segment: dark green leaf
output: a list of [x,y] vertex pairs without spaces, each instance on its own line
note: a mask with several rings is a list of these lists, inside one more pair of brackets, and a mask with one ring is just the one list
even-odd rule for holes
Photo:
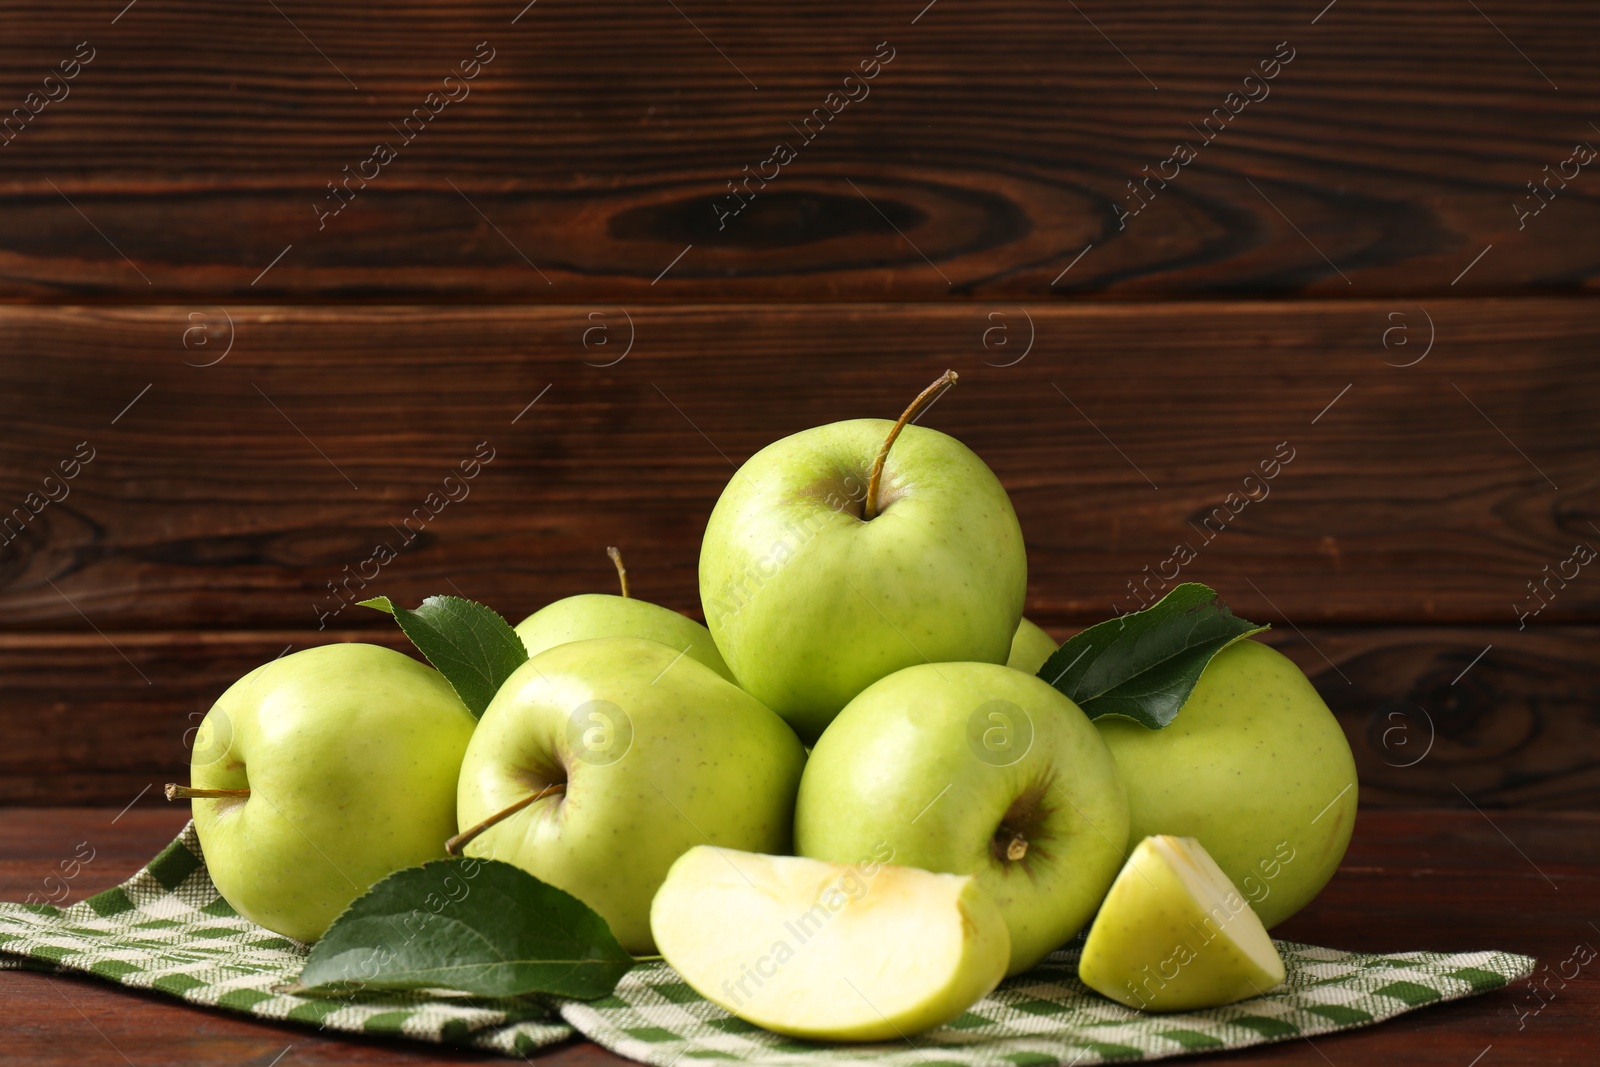
[[1168,725],[1188,698],[1208,663],[1218,652],[1235,641],[1270,628],[1238,618],[1219,602],[1215,591],[1200,583],[1183,583],[1149,608],[1092,626],[1067,641],[1041,668],[1038,675],[1077,703],[1091,719],[1106,715],[1122,715],[1155,730]]
[[616,941],[604,920],[580,900],[510,864],[494,860],[439,860],[390,874],[352,904],[313,946],[293,993],[341,993],[358,989],[450,989],[485,996],[512,996],[539,993],[587,999],[608,995],[635,961]]
[[415,611],[398,607],[383,595],[358,603],[391,614],[414,645],[445,678],[475,717],[480,717],[501,685],[528,658],[525,646],[513,628],[493,610],[477,602],[454,596],[429,596]]

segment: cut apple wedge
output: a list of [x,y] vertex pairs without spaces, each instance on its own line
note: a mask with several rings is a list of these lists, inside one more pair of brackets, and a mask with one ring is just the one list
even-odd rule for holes
[[701,845],[689,850],[674,863],[651,906],[652,934],[662,956],[697,991],[742,1019],[786,1035],[828,1041],[875,1041],[906,1037],[952,1020],[995,987],[1005,973],[1011,950],[1003,913],[973,878],[878,863],[844,865],[803,858],[765,855]]
[[1285,980],[1285,967],[1270,937],[1248,902],[1196,839],[1163,835],[1143,838],[1119,873],[1090,929],[1080,960],[1079,977],[1091,988],[1130,1007],[1152,1011],[1176,1011],[1219,1006],[1265,993]]

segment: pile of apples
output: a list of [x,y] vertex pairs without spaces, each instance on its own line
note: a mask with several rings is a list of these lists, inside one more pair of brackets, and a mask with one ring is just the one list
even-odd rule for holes
[[951,1021],[1005,977],[1026,971],[1092,924],[1079,963],[1084,983],[1139,1010],[1191,1009],[1258,995],[1285,978],[1266,930],[1306,905],[1340,864],[1357,807],[1354,762],[1342,731],[1303,673],[1269,646],[1241,639],[1214,655],[1173,722],[1159,731],[1113,714],[1092,719],[1038,672],[1058,646],[1022,615],[1027,573],[1023,535],[1004,487],[979,457],[954,438],[913,421],[955,378],[947,372],[895,422],[864,418],[809,429],[766,446],[734,474],[708,520],[698,567],[706,625],[630,596],[619,556],[622,595],[584,594],[550,604],[515,627],[529,654],[476,720],[439,672],[389,648],[349,643],[310,649],[257,668],[224,692],[196,735],[191,769],[195,824],[215,886],[244,917],[300,941],[314,942],[355,898],[390,873],[452,853],[507,861],[587,903],[632,954],[660,953],[700,993],[738,1016],[787,1035],[833,1040],[891,1039]]

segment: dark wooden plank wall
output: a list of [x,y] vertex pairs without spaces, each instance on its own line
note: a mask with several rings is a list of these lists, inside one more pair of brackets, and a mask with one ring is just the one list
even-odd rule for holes
[[[1,148],[6,212],[0,266],[17,296],[250,295],[597,299],[1042,297],[1055,293],[1315,293],[1376,295],[1590,289],[1595,283],[1600,217],[1593,166],[1551,186],[1549,207],[1521,226],[1513,205],[1536,206],[1529,189],[1599,133],[1594,65],[1600,8],[1570,1],[1476,6],[1442,0],[1341,0],[1313,23],[1324,3],[983,3],[847,3],[773,4],[540,1],[517,18],[520,2],[384,5],[142,3],[97,3],[0,5],[0,108],[19,106],[85,41],[93,58]],[[712,207],[749,168],[774,176],[725,227]],[[436,91],[456,96],[408,142],[393,128]],[[345,169],[373,176],[334,218],[327,183],[344,181]],[[444,83],[483,43],[490,60],[470,83]],[[1144,166],[1176,177],[1133,200]],[[820,107],[833,116],[807,141],[793,128]],[[381,139],[397,143],[393,161],[362,166]],[[1161,166],[1186,139],[1198,153],[1190,164]],[[780,142],[796,151],[791,163],[764,165]],[[1453,290],[1450,282],[1490,243],[1495,247]],[[1090,243],[1096,247],[1052,288],[1060,272]],[[864,62],[876,77],[845,85]],[[1122,226],[1119,211],[1150,204]]]
[[[402,599],[458,591],[519,617],[550,598],[610,585],[604,545],[623,545],[640,593],[692,613],[699,528],[735,463],[780,434],[843,416],[890,415],[946,365],[963,379],[927,420],[973,444],[1010,487],[1030,544],[1029,613],[1063,634],[1106,615],[1186,542],[1199,549],[1181,575],[1213,584],[1310,672],[1350,732],[1369,805],[1600,807],[1600,580],[1573,552],[1599,543],[1599,176],[1579,142],[1600,145],[1600,11],[1579,3],[1043,4],[775,5],[611,3],[233,7],[141,2],[0,7],[0,508],[35,506],[0,541],[0,801],[127,803],[182,768],[184,732],[234,676],[287,648],[347,637],[395,642],[392,630],[329,592],[466,460],[494,455],[372,585]],[[1294,456],[1209,542],[1196,530],[1264,461]],[[327,183],[361,166],[381,138],[400,147],[335,216]],[[410,142],[392,129],[435,91],[455,94]],[[727,191],[782,141],[798,148],[774,178]],[[1199,147],[1194,161],[1131,193],[1184,140]],[[839,111],[811,141],[790,126],[829,104]],[[1210,143],[1194,129],[1221,107],[1229,120]]]
[[[1030,609],[1060,623],[1098,619],[1135,602],[1126,583],[1160,571],[1180,540],[1199,552],[1183,574],[1229,587],[1239,609],[1270,616],[1269,600],[1296,621],[1518,623],[1515,605],[1584,539],[1598,545],[1593,428],[1600,423],[1600,308],[1586,300],[1501,301],[1105,305],[816,305],[479,308],[242,308],[231,311],[233,351],[209,368],[223,348],[183,349],[189,317],[179,308],[0,309],[0,325],[15,357],[0,368],[11,497],[20,499],[86,440],[96,455],[10,547],[3,630],[54,628],[88,615],[104,628],[316,627],[327,587],[386,540],[462,462],[493,455],[384,573],[384,582],[411,596],[454,581],[468,594],[493,597],[510,614],[612,582],[605,545],[627,546],[639,587],[678,608],[693,609],[699,530],[736,463],[779,436],[837,418],[893,414],[947,365],[963,379],[926,421],[969,442],[1009,486],[1031,547]],[[1582,621],[1600,611],[1600,583],[1579,574],[1535,621]],[[1415,345],[1383,347],[1390,323],[1410,319]],[[1223,511],[1230,492],[1261,498]]]

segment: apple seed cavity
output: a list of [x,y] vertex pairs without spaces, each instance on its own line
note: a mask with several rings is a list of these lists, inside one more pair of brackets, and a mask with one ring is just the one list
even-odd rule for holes
[[1003,815],[990,840],[990,851],[995,860],[1005,865],[1023,863],[1031,853],[1036,860],[1045,854],[1040,846],[1045,835],[1044,828],[1051,811],[1044,802],[1048,792],[1048,782],[1031,786],[1014,800]]

